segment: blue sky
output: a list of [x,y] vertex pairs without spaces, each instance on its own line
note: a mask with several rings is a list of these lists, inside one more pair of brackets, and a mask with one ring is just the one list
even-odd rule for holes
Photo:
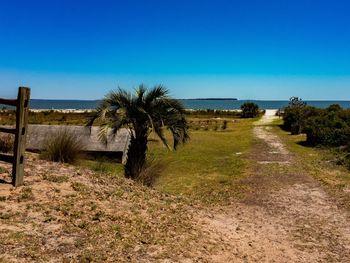
[[0,96],[14,96],[17,86],[26,85],[32,88],[32,98],[91,99],[101,98],[106,92],[119,86],[130,89],[143,82],[148,85],[163,84],[169,88],[173,96],[180,98],[215,97],[237,97],[243,99],[286,99],[294,95],[309,99],[350,99],[350,1],[296,0],[200,0],[180,0],[78,1],[57,0],[45,1],[13,1],[0,1]]

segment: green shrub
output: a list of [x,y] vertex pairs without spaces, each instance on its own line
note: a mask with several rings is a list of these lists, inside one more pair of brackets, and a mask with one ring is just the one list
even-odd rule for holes
[[69,177],[64,175],[63,176],[57,175],[45,175],[44,174],[43,179],[51,182],[61,183],[66,182],[68,181]]
[[0,138],[0,152],[7,153],[11,153],[13,151],[14,143],[14,136],[10,134],[5,134],[7,135],[1,135]]
[[247,102],[242,105],[241,106],[241,117],[244,118],[254,118],[258,116],[259,116],[259,106],[256,104],[251,102]]
[[349,144],[350,140],[350,111],[339,108],[333,105],[325,110],[320,110],[317,116],[313,116],[308,118],[306,122],[305,132],[307,136],[307,143],[313,146],[317,145],[328,146],[344,146]]
[[78,160],[81,156],[82,152],[84,148],[82,141],[79,136],[78,136],[73,133],[71,133],[66,130],[61,130],[53,134],[48,137],[45,142],[45,148],[42,154],[42,157],[51,161],[69,163],[73,163]]
[[321,145],[322,146],[335,146],[333,147],[349,145],[350,139],[350,110],[343,109],[338,104],[330,105],[326,110],[308,106],[299,99],[297,98],[292,98],[289,106],[285,110],[283,116],[284,123],[283,128],[293,133],[291,134],[297,134],[304,132],[307,136],[307,144],[311,146]]
[[283,127],[285,130],[289,131],[293,134],[300,134],[303,130],[304,124],[306,117],[306,103],[301,100],[300,98],[296,97],[291,97],[290,99],[289,106],[284,109],[283,120],[284,120]]

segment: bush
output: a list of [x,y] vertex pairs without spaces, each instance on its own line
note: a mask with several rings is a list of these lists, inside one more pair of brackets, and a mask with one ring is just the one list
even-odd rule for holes
[[301,126],[301,130],[307,135],[306,143],[311,146],[337,147],[336,149],[338,162],[336,163],[346,166],[350,169],[350,110],[341,108],[338,104],[334,104],[325,109],[321,109],[305,106],[290,106],[286,108],[284,115],[284,126],[291,129],[293,122],[297,121]]
[[305,118],[304,117],[306,103],[302,102],[301,98],[295,97],[291,97],[290,99],[289,106],[285,108],[283,118],[284,121],[283,126],[284,129],[291,132],[293,135],[300,134],[302,131],[303,123]]
[[259,114],[259,106],[256,104],[251,102],[247,102],[242,105],[241,106],[241,117],[244,118],[254,118],[258,116]]
[[312,146],[318,145],[327,146],[344,146],[349,144],[350,140],[350,111],[339,108],[333,105],[325,110],[320,110],[318,115],[316,116],[309,117],[306,122],[305,132],[307,136],[307,143]]
[[65,130],[61,130],[51,135],[46,139],[45,144],[46,146],[42,154],[42,157],[51,161],[69,163],[73,163],[78,160],[81,156],[82,152],[84,148],[81,138],[76,135]]
[[295,135],[299,134],[303,132],[308,118],[315,116],[318,116],[321,112],[322,110],[309,106],[305,106],[301,107],[286,107],[283,116],[283,128],[288,131]]
[[350,110],[343,109],[338,104],[331,105],[325,109],[320,109],[313,107],[307,106],[298,99],[292,98],[289,106],[285,109],[283,117],[284,122],[283,127],[285,129],[292,132],[292,134],[298,134],[302,132],[306,133],[307,137],[307,144],[311,146],[321,145],[322,146],[344,146],[349,145],[350,139]]
[[10,134],[5,134],[7,135],[1,135],[0,138],[0,152],[5,153],[11,153],[13,151],[14,143],[14,136]]

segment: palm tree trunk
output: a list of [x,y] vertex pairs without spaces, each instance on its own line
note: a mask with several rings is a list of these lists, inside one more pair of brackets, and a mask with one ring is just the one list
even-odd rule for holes
[[140,136],[138,137],[132,137],[130,143],[127,156],[127,161],[124,167],[125,175],[125,177],[133,179],[136,179],[140,174],[141,173],[146,161],[147,143],[147,136]]

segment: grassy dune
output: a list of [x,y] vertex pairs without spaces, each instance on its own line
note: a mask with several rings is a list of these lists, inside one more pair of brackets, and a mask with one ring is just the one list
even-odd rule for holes
[[[29,154],[27,158],[27,172],[24,186],[14,189],[8,184],[0,184],[0,262],[138,262],[162,262],[167,260],[171,262],[185,258],[199,258],[202,254],[210,255],[211,251],[202,249],[200,243],[205,241],[193,221],[190,209],[180,198],[168,196],[121,177],[111,176],[75,166],[37,160],[37,155]],[[10,165],[0,163],[3,168],[0,173],[1,178],[9,179]],[[190,254],[194,251],[198,251],[199,255]]]

